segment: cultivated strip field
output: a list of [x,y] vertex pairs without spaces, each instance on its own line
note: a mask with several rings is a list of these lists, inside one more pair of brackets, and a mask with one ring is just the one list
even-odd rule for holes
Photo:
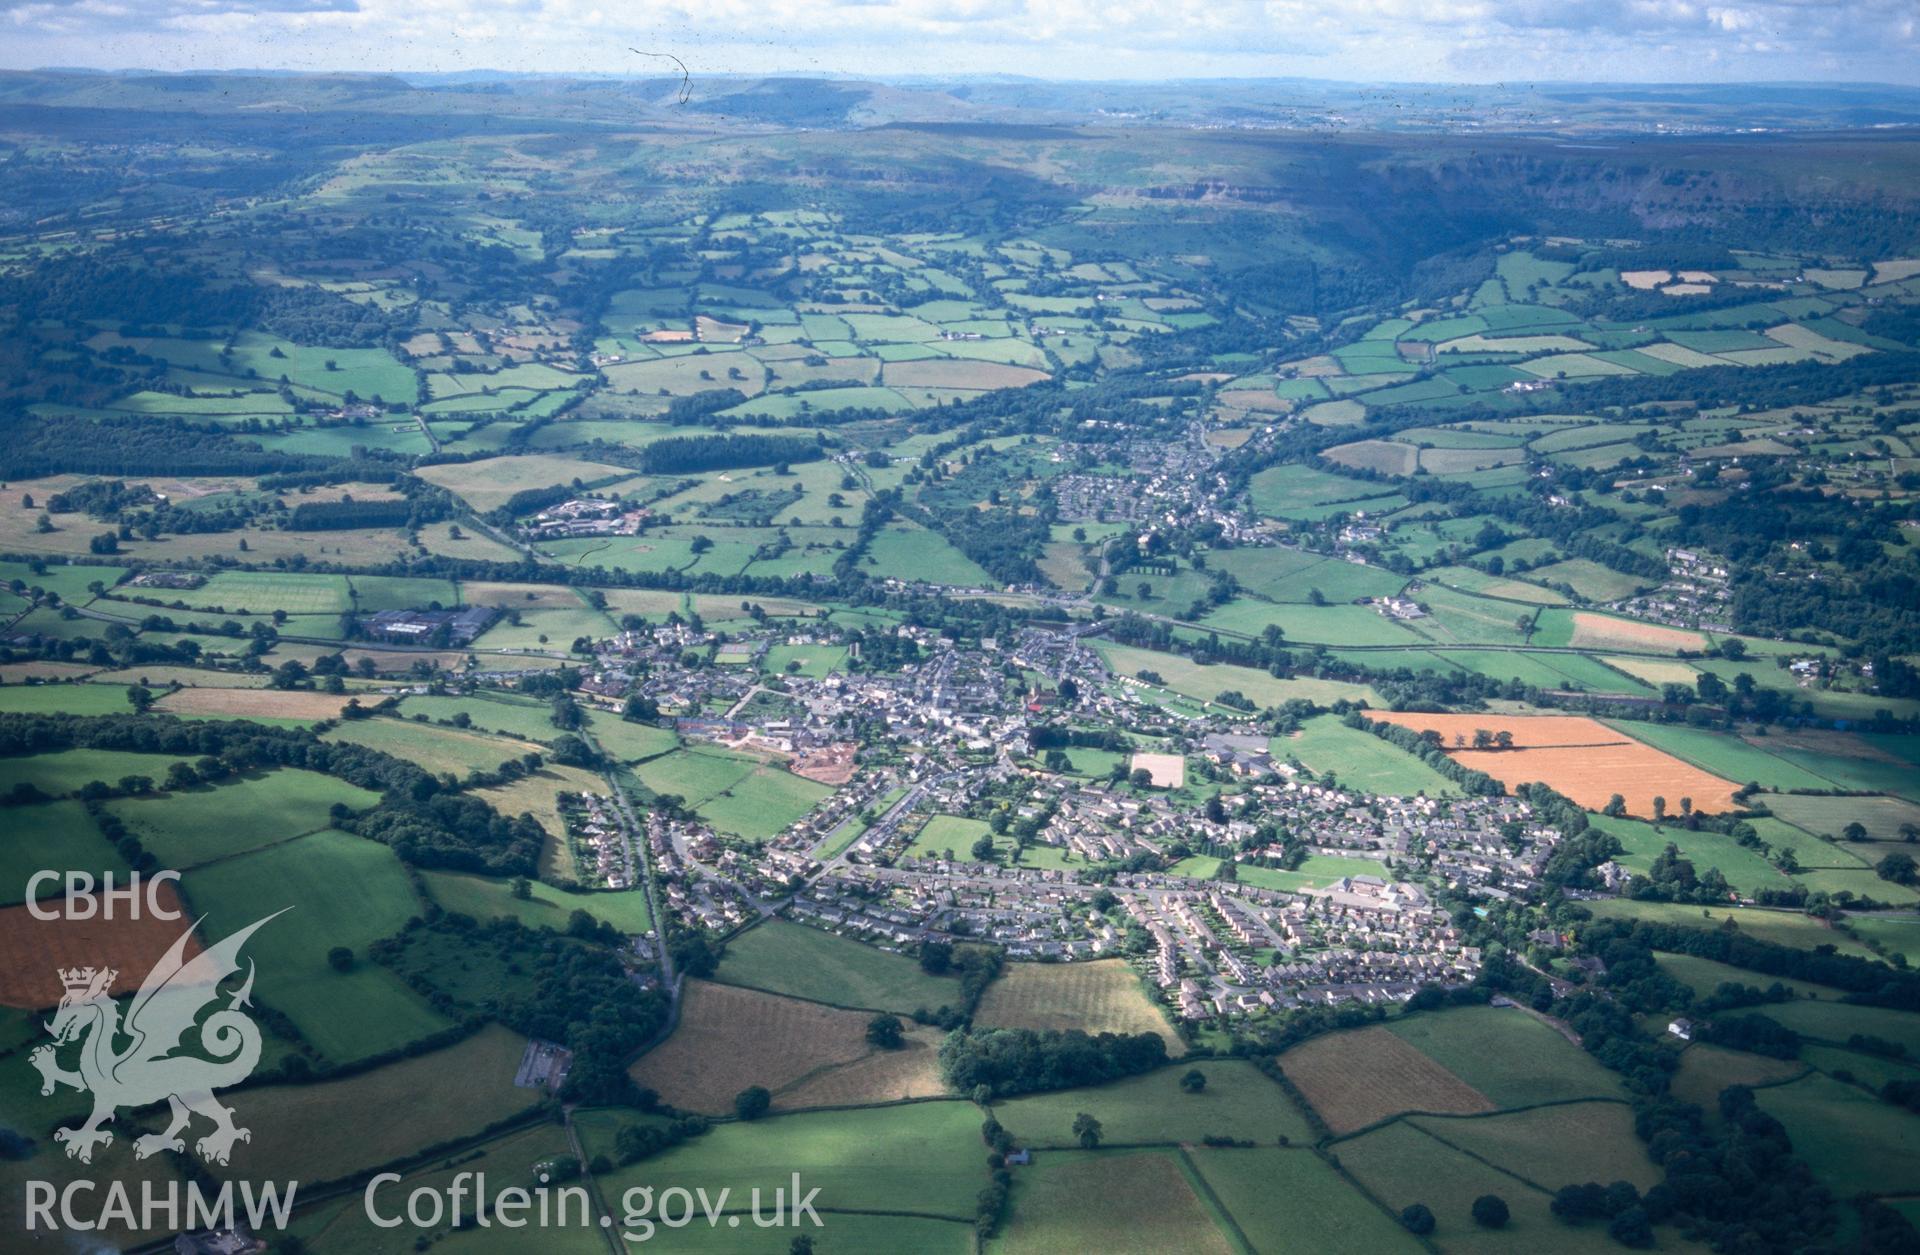
[[639,1059],[630,1070],[637,1083],[657,1091],[668,1103],[683,1109],[717,1114],[730,1110],[734,1094],[756,1083],[772,1090],[792,1083],[819,1067],[852,1061],[866,1053],[865,1015],[757,991],[693,980],[686,986],[679,1027],[668,1041]]
[[829,1065],[773,1092],[775,1110],[854,1106],[897,1102],[905,1099],[935,1097],[948,1093],[940,1074],[937,1055],[947,1033],[934,1027],[908,1024],[901,1049],[872,1049],[865,1055],[846,1064]]
[[1406,1111],[1469,1113],[1495,1111],[1495,1104],[1463,1080],[1385,1028],[1373,1027],[1318,1038],[1286,1052],[1280,1059],[1282,1068],[1333,1133],[1348,1133]]
[[1156,1032],[1166,1041],[1170,1057],[1184,1052],[1184,1044],[1141,988],[1139,977],[1123,959],[1065,964],[1010,963],[987,989],[975,1011],[974,1021],[982,1026],[1126,1033]]

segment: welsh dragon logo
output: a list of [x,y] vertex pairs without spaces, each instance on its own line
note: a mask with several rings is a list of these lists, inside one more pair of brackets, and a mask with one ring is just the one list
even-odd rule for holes
[[[260,1029],[240,1008],[249,1005],[254,973],[250,960],[243,985],[202,1021],[202,1011],[220,999],[219,983],[239,970],[238,952],[252,933],[277,916],[268,916],[187,960],[188,928],[155,965],[126,1006],[124,1019],[110,992],[118,971],[90,967],[58,970],[65,991],[47,1028],[54,1042],[34,1049],[29,1060],[41,1074],[43,1097],[62,1084],[93,1094],[93,1112],[81,1127],[57,1129],[54,1135],[71,1157],[85,1163],[114,1136],[102,1127],[121,1107],[139,1107],[166,1099],[171,1111],[167,1129],[135,1138],[135,1156],[143,1159],[161,1150],[184,1151],[183,1133],[195,1113],[213,1122],[213,1130],[195,1142],[195,1150],[206,1160],[225,1166],[235,1143],[250,1140],[250,1131],[234,1125],[232,1109],[215,1100],[214,1091],[237,1083],[250,1075],[261,1055]],[[63,1069],[57,1057],[61,1047],[79,1041],[78,1071]],[[178,1054],[183,1038],[198,1023],[199,1053]]]

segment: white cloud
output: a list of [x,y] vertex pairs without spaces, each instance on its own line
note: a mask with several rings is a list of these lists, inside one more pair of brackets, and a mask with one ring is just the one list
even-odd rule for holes
[[650,64],[635,65],[629,48],[674,52],[700,72],[1007,73],[1060,78],[1313,75],[1361,80],[1656,80],[1844,78],[1920,83],[1920,40],[1913,0],[1206,0],[666,0],[641,4],[589,0],[0,0],[9,30],[0,64],[396,70],[654,71]]

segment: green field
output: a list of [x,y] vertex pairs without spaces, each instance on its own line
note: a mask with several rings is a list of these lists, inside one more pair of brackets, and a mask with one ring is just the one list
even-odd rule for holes
[[1281,602],[1309,602],[1317,589],[1328,602],[1343,603],[1362,597],[1382,597],[1397,594],[1407,581],[1391,572],[1315,553],[1275,547],[1227,549],[1209,556],[1208,568],[1231,572],[1243,587],[1260,597]]
[[922,972],[916,960],[887,952],[820,930],[780,920],[771,920],[731,940],[715,979],[726,982],[839,1006],[908,1012],[959,1003],[959,984],[956,978],[932,976]]
[[1593,1102],[1564,1104],[1493,1115],[1450,1118],[1429,1116],[1409,1117],[1423,1131],[1505,1171],[1550,1191],[1577,1182],[1629,1180],[1643,1191],[1662,1180],[1662,1173],[1635,1132],[1633,1108],[1626,1102]]
[[580,910],[631,935],[644,934],[653,927],[646,894],[642,889],[600,892],[565,891],[538,881],[530,882],[530,898],[523,900],[512,897],[510,882],[467,873],[427,870],[420,872],[432,899],[447,911],[463,913],[481,921],[511,916],[530,928],[566,929],[571,912]]
[[607,615],[584,605],[523,610],[520,614],[521,622],[517,624],[504,617],[487,630],[475,643],[478,648],[493,650],[520,650],[556,653],[564,653],[577,637],[607,637],[617,629]]
[[62,600],[83,605],[91,600],[90,585],[98,581],[111,590],[126,574],[126,569],[118,566],[100,566],[79,564],[50,566],[36,573],[28,563],[9,560],[0,560],[0,587],[9,586],[14,579],[20,580],[28,587],[58,594]]
[[[356,1255],[411,1255],[420,1233],[407,1224],[396,1228],[380,1228],[368,1217],[361,1190],[348,1193],[299,1212],[289,1230],[322,1255],[348,1251]],[[572,1151],[564,1129],[552,1123],[539,1123],[501,1135],[478,1148],[488,1174],[487,1191],[490,1197],[532,1178],[535,1164]],[[430,1189],[443,1196],[459,1174],[476,1171],[472,1164],[450,1164],[445,1160],[431,1160],[376,1192],[376,1205],[383,1217],[403,1212],[405,1197],[415,1189]],[[440,1253],[504,1251],[526,1231],[476,1227],[447,1232],[433,1243]],[[556,1255],[602,1255],[608,1247],[595,1228],[548,1226],[541,1233],[541,1250]]]
[[969,859],[972,845],[982,836],[991,836],[989,826],[983,821],[948,815],[932,816],[902,854],[916,858],[942,858],[946,850],[952,850],[956,859]]
[[1832,790],[1836,783],[1734,736],[1677,725],[1634,721],[1612,721],[1610,727],[1736,783],[1758,782],[1763,788],[1789,790],[1795,789]]
[[1619,1079],[1550,1026],[1515,1008],[1470,1007],[1391,1021],[1388,1028],[1504,1108],[1575,1098],[1616,1098],[1623,1093]]
[[751,840],[770,838],[800,819],[834,791],[830,787],[804,779],[774,765],[763,765],[695,807],[698,813],[719,831]]
[[1909,917],[1890,918],[1868,914],[1858,914],[1847,917],[1846,927],[1860,937],[1885,947],[1888,954],[1903,954],[1910,964],[1920,963],[1920,920]]
[[32,684],[0,686],[0,713],[101,715],[130,713],[133,709],[126,696],[126,688],[118,685],[83,683]]
[[267,572],[219,572],[210,577],[197,589],[148,590],[148,596],[157,591],[163,603],[181,602],[194,610],[267,615],[278,609],[289,614],[337,614],[353,607],[346,576]]
[[1707,830],[1691,832],[1676,824],[1661,825],[1597,815],[1589,815],[1591,825],[1618,838],[1624,850],[1615,860],[1628,869],[1645,874],[1669,843],[1677,846],[1682,856],[1693,862],[1698,873],[1716,867],[1732,887],[1748,896],[1762,889],[1788,889],[1794,883],[1755,850],[1739,845],[1733,838]]
[[1916,1117],[1861,1090],[1817,1073],[1793,1082],[1756,1091],[1759,1106],[1785,1125],[1796,1153],[1836,1195],[1847,1199],[1859,1193],[1908,1194],[1920,1176],[1920,1140],[1915,1137]]
[[1582,903],[1598,918],[1640,919],[1707,930],[1723,927],[1730,919],[1739,930],[1762,941],[1809,950],[1825,945],[1833,945],[1840,953],[1869,958],[1875,957],[1863,946],[1817,917],[1789,911],[1753,908],[1703,907],[1671,903],[1639,902],[1628,899],[1603,899]]
[[174,755],[137,753],[111,750],[77,749],[20,757],[0,758],[0,794],[10,790],[23,781],[32,783],[45,794],[56,797],[67,795],[96,780],[112,784],[127,776],[145,776],[157,783],[164,779],[168,766],[182,758]]
[[[1798,1000],[1756,1008],[1754,1012],[1791,1028],[1806,1038],[1843,1045],[1854,1035],[1859,1034],[1902,1043],[1906,1047],[1909,1058],[1920,1059],[1920,1015],[1884,1008],[1832,1001],[1831,994],[1826,998]],[[1745,983],[1758,985],[1771,982],[1756,972]]]
[[1076,1145],[1071,1125],[1079,1112],[1090,1112],[1102,1122],[1106,1145],[1193,1144],[1212,1134],[1271,1145],[1283,1136],[1295,1142],[1310,1142],[1313,1134],[1305,1118],[1282,1088],[1244,1060],[1204,1060],[1191,1064],[1206,1076],[1206,1087],[1197,1094],[1186,1092],[1179,1083],[1190,1065],[1178,1064],[1102,1086],[1023,1096],[995,1103],[994,1114],[1022,1144],[1040,1148],[1064,1148]]
[[627,1187],[644,1183],[659,1191],[677,1186],[706,1188],[710,1195],[725,1187],[744,1199],[757,1186],[769,1200],[775,1187],[789,1187],[796,1171],[807,1187],[821,1190],[816,1207],[864,1211],[890,1211],[971,1220],[975,1196],[986,1180],[978,1109],[963,1101],[932,1101],[882,1107],[779,1116],[748,1123],[727,1123],[666,1153],[599,1178],[601,1188],[617,1197]]
[[1290,1255],[1374,1255],[1378,1252],[1421,1251],[1421,1243],[1317,1154],[1305,1149],[1262,1149],[1195,1148],[1187,1152],[1198,1173],[1255,1250]]
[[452,581],[435,578],[355,575],[349,581],[355,610],[361,613],[392,609],[429,609],[437,605],[442,608],[452,608],[460,603],[459,589]]
[[[1598,1255],[1619,1249],[1601,1226],[1570,1227],[1556,1219],[1549,1210],[1551,1195],[1442,1142],[1409,1121],[1399,1121],[1352,1139],[1338,1141],[1331,1149],[1342,1167],[1381,1203],[1395,1211],[1415,1203],[1424,1203],[1437,1218],[1433,1239],[1440,1248],[1511,1255],[1548,1251]],[[1491,1193],[1508,1202],[1511,1219],[1503,1229],[1488,1231],[1477,1226],[1469,1213],[1473,1199]]]
[[[1801,795],[1780,795],[1766,799],[1768,809],[1785,821],[1811,833],[1838,838],[1850,823],[1859,822],[1876,842],[1901,840],[1903,825],[1920,825],[1920,806],[1900,799],[1881,797],[1825,797]],[[1879,853],[1872,844],[1855,847],[1862,856]]]
[[1424,795],[1430,797],[1458,796],[1458,787],[1418,759],[1369,732],[1348,728],[1337,715],[1327,715],[1308,720],[1297,734],[1273,738],[1271,749],[1276,759],[1294,758],[1323,778],[1333,772],[1342,786],[1374,793],[1402,796]]
[[1660,952],[1657,956],[1659,967],[1702,997],[1709,995],[1722,983],[1731,982],[1767,988],[1778,982],[1796,995],[1812,998],[1840,996],[1839,990],[1806,982],[1779,978],[1730,965],[1685,954]]
[[[341,1080],[294,1086],[270,1086],[250,1090],[235,1100],[236,1114],[252,1126],[253,1136],[246,1149],[247,1171],[316,1185],[479,1130],[538,1104],[542,1095],[536,1090],[516,1088],[512,1082],[526,1044],[524,1037],[492,1024],[467,1039],[441,1050],[393,1063]],[[411,1113],[408,1119],[391,1118],[400,1109]]]
[[775,762],[710,746],[697,745],[638,762],[633,771],[654,793],[675,795],[720,831],[754,841],[772,837],[805,815],[833,792],[830,788],[792,774]]
[[1296,696],[1328,704],[1342,696],[1378,703],[1378,695],[1370,687],[1333,681],[1303,678],[1277,679],[1263,671],[1232,665],[1203,666],[1182,656],[1094,640],[1094,646],[1118,675],[1131,678],[1143,669],[1160,674],[1167,690],[1209,702],[1221,692],[1238,691],[1259,705],[1279,705]]
[[1920,801],[1920,768],[1909,759],[1854,757],[1797,747],[1782,746],[1777,752],[1778,757],[1794,768],[1832,783],[1825,787],[1862,792],[1885,792],[1913,801]]
[[[1381,876],[1385,871],[1384,864],[1377,860],[1343,856],[1309,855],[1296,870],[1282,870],[1243,863],[1236,870],[1236,881],[1252,887],[1290,892],[1327,888],[1346,876],[1357,875]],[[1178,875],[1196,879],[1212,879],[1223,861],[1213,856],[1197,855],[1179,861],[1170,870]]]
[[1071,1255],[1087,1251],[1178,1251],[1223,1255],[1234,1249],[1221,1225],[1224,1220],[1196,1190],[1197,1181],[1183,1154],[1165,1151],[1101,1151],[1097,1153],[1047,1151],[1014,1177],[1010,1216],[989,1249],[1001,1255]]
[[432,722],[450,721],[462,714],[467,716],[470,727],[533,741],[549,741],[560,733],[551,720],[551,711],[547,704],[529,699],[494,693],[457,697],[422,695],[404,698],[399,709],[402,718],[410,719],[423,714]]
[[[131,868],[113,845],[106,841],[80,802],[70,800],[7,808],[4,813],[8,833],[0,842],[0,907],[24,902],[29,880],[41,870],[90,872],[97,878],[110,872],[123,885]],[[38,898],[56,897],[65,893],[63,879],[38,886]]]
[[1413,631],[1440,644],[1478,644],[1511,645],[1525,644],[1536,610],[1534,606],[1478,596],[1437,584],[1422,588],[1415,599],[1429,608],[1429,616],[1409,622]]
[[997,586],[986,572],[941,536],[912,524],[893,523],[881,530],[868,549],[869,568],[876,576],[974,587]]
[[357,813],[378,803],[379,795],[327,775],[285,768],[233,782],[201,786],[156,798],[122,799],[106,805],[167,868],[188,868],[329,827],[331,806],[342,805]]
[[602,711],[593,711],[588,714],[587,728],[602,750],[614,759],[624,762],[632,762],[664,753],[679,745],[679,738],[670,730],[649,724],[628,721]]
[[679,795],[691,806],[716,795],[750,775],[761,766],[763,760],[748,754],[738,753],[711,745],[695,744],[681,750],[652,759],[637,766],[634,773],[655,793]]
[[814,645],[793,645],[777,644],[768,649],[762,660],[762,669],[772,675],[792,674],[814,678],[824,677],[841,669],[849,651],[843,646],[818,644]]
[[1685,1048],[1669,1088],[1676,1098],[1697,1105],[1710,1112],[1717,1112],[1719,1094],[1729,1086],[1739,1084],[1751,1086],[1774,1083],[1797,1076],[1805,1071],[1804,1063],[1773,1058],[1696,1042]]
[[431,773],[452,772],[457,778],[473,771],[492,771],[505,761],[517,759],[528,752],[537,752],[539,748],[523,741],[506,741],[482,734],[435,725],[424,726],[409,719],[373,718],[343,722],[326,734],[324,739],[362,745],[410,761]]
[[[205,916],[208,937],[221,937],[277,911],[287,911],[257,932],[246,947],[261,973],[255,997],[287,1015],[301,1032],[330,1061],[345,1062],[399,1047],[449,1024],[391,972],[365,961],[366,946],[396,932],[420,909],[401,863],[389,848],[343,832],[323,831],[203,867],[187,874],[182,886],[194,912]],[[336,945],[351,948],[357,957],[353,970],[343,973],[331,968],[326,954]]]
[[1337,502],[1346,502],[1379,495],[1383,490],[1379,485],[1367,481],[1352,479],[1303,465],[1291,464],[1266,469],[1255,475],[1249,484],[1254,507],[1261,513],[1283,518],[1300,509]]
[[1199,621],[1202,627],[1249,636],[1261,636],[1269,625],[1280,627],[1288,641],[1309,644],[1378,646],[1420,645],[1424,640],[1397,621],[1389,618],[1369,607],[1343,604],[1319,605],[1263,602],[1242,598],[1212,612]]

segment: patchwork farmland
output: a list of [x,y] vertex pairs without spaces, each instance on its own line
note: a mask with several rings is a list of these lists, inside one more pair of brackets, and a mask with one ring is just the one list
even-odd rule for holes
[[[642,1196],[668,1249],[870,1251],[1898,1251],[1913,1248],[1920,883],[1920,567],[1920,261],[1911,92],[1859,83],[1398,89],[1303,80],[1101,84],[734,74],[423,76],[369,55],[356,75],[10,71],[0,282],[0,913],[0,1231],[59,1248],[23,1215],[31,1183],[303,1183],[285,1221],[257,1222],[262,1250],[601,1250]],[[78,1128],[187,1000],[207,1003],[167,1066],[185,1077],[236,1038],[250,1073],[210,1087],[249,1136],[227,1147],[199,1112],[173,1144],[162,1095],[124,1093],[102,1144]],[[149,1002],[141,985],[169,945],[200,955],[265,916],[237,961]],[[180,920],[82,918],[106,888],[165,874]],[[538,1184],[572,1190],[583,1223],[522,1234],[499,1222]],[[387,1229],[361,1205],[373,1180],[463,1206]],[[78,1244],[140,1251],[246,1241],[115,1223]],[[761,1234],[753,1191],[794,1203],[816,1187],[821,1229]],[[15,43],[112,16],[27,7]]]

